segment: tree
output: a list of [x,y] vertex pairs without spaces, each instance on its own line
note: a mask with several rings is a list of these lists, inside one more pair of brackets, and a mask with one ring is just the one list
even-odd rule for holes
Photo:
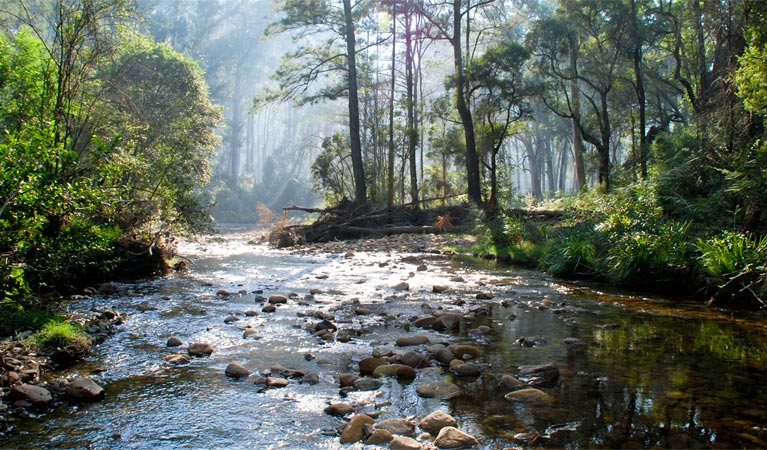
[[[367,190],[364,169],[359,123],[359,101],[357,88],[356,43],[354,26],[355,16],[349,0],[343,0],[342,8],[324,0],[288,0],[280,6],[283,17],[270,27],[271,33],[293,32],[294,42],[300,43],[298,49],[286,55],[280,68],[274,73],[274,78],[280,82],[280,90],[271,98],[282,99],[294,98],[301,102],[310,102],[322,99],[335,99],[345,94],[348,98],[350,141],[356,201],[362,203],[367,202]],[[326,81],[325,77],[339,72],[344,73],[345,84],[340,85],[332,83],[316,91],[309,90],[317,80]],[[327,37],[320,42],[308,43],[301,40],[309,36]]]
[[[131,218],[138,221],[134,226],[142,224],[158,216],[165,222],[179,221],[189,226],[201,225],[194,221],[205,216],[194,192],[210,178],[213,150],[220,140],[214,131],[221,121],[221,111],[210,103],[207,85],[197,64],[163,44],[154,44],[143,38],[137,37],[122,48],[113,64],[102,73],[105,106],[101,114],[109,120],[98,131],[103,140],[113,142],[91,165],[100,166],[105,159],[109,164],[123,160],[128,164],[117,164],[102,182],[114,188],[126,187],[124,201],[133,206]],[[116,135],[121,137],[116,141],[111,138]]]

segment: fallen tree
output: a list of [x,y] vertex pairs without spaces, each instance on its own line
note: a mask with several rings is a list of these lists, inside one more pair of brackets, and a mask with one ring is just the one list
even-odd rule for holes
[[[347,201],[335,206],[323,209],[294,206],[283,208],[283,221],[272,229],[268,240],[273,247],[281,248],[306,243],[325,242],[336,240],[385,236],[394,234],[437,233],[464,229],[469,215],[469,208],[465,205],[452,206],[434,209],[418,209],[407,205],[390,208],[374,208],[367,204],[362,205]],[[289,211],[299,211],[319,215],[316,221],[309,225],[287,225],[287,215]]]

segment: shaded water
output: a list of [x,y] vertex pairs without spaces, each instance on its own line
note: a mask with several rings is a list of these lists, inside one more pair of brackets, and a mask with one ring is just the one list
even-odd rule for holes
[[[293,254],[247,244],[245,235],[231,234],[216,240],[181,245],[181,252],[193,259],[189,273],[126,287],[129,295],[90,299],[72,305],[72,309],[113,308],[130,316],[113,337],[98,346],[88,361],[66,373],[98,371],[97,379],[107,387],[106,401],[95,404],[61,408],[32,419],[16,421],[13,432],[1,445],[8,448],[317,448],[363,448],[360,444],[341,446],[333,434],[341,421],[323,413],[324,406],[339,401],[337,374],[357,371],[356,362],[378,348],[394,348],[395,338],[412,332],[409,318],[422,314],[423,304],[475,314],[453,335],[419,330],[434,342],[476,344],[484,349],[480,361],[488,365],[480,378],[459,380],[435,370],[422,370],[411,384],[387,378],[379,392],[355,392],[345,400],[362,410],[382,410],[381,418],[420,417],[440,408],[457,418],[461,429],[479,438],[486,450],[511,447],[588,448],[754,448],[767,446],[767,330],[761,317],[703,310],[698,305],[605,292],[552,279],[540,273],[416,252],[416,259],[402,261],[403,253],[358,251],[348,258],[341,254]],[[561,370],[557,386],[546,390],[558,400],[552,405],[521,405],[505,400],[498,381],[503,373],[516,374],[518,366],[554,362]],[[222,373],[229,362],[237,362],[259,373],[274,364],[316,372],[321,382],[315,385],[295,383],[283,389],[260,390],[250,382],[227,379]],[[175,351],[164,346],[171,335],[188,342],[210,342],[215,348],[213,355],[180,367],[166,363],[162,357]],[[305,316],[316,310],[332,312],[339,327],[360,334],[347,343],[321,341],[303,328],[318,321]],[[312,287],[325,290],[307,307],[294,300],[271,314],[244,317],[245,310],[261,310],[255,292],[305,295]],[[445,378],[461,386],[465,395],[448,401],[419,398],[414,391],[417,384]],[[257,339],[243,339],[242,330],[247,324],[257,329]],[[396,292],[391,287],[407,279],[410,292]],[[449,285],[450,293],[432,294],[432,285]],[[475,300],[477,292],[493,292],[493,300]],[[585,346],[566,346],[564,338],[579,338]],[[244,294],[225,297],[215,295],[219,288]],[[238,321],[227,325],[223,319],[235,312]],[[371,314],[357,315],[354,308],[370,308]],[[491,332],[477,333],[478,325],[488,326]],[[419,263],[426,263],[427,271],[416,271]],[[466,282],[448,281],[459,274]],[[534,346],[520,345],[521,337]]]

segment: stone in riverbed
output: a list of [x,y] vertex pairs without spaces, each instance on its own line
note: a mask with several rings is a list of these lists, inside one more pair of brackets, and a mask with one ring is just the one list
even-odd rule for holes
[[435,382],[425,383],[417,386],[416,391],[419,396],[426,398],[432,398],[449,399],[462,394],[461,389],[455,384],[445,381],[439,381]]
[[532,388],[527,388],[507,393],[504,397],[509,401],[522,403],[543,404],[548,404],[553,403],[557,400],[553,396],[538,389]]
[[19,400],[26,401],[33,406],[39,408],[43,408],[49,406],[52,401],[52,394],[46,389],[39,386],[26,384],[12,387],[9,394],[9,399],[14,402]]
[[518,378],[533,386],[548,387],[552,387],[556,385],[559,377],[559,370],[557,366],[552,363],[546,363],[548,364],[519,366],[519,371]]
[[396,340],[396,345],[400,347],[422,345],[430,343],[428,336],[423,335],[415,334],[417,335],[403,336]]
[[449,287],[444,285],[434,285],[432,289],[432,292],[435,293],[441,293],[445,292],[449,290]]
[[268,303],[273,305],[280,304],[285,304],[289,301],[287,297],[283,295],[275,294],[276,295],[271,295],[268,299]]
[[409,367],[402,364],[384,364],[376,367],[372,375],[377,378],[386,377],[396,377],[398,370],[402,367]]
[[353,443],[361,441],[364,437],[364,429],[365,425],[371,425],[375,422],[374,419],[367,415],[363,414],[359,414],[352,417],[343,429],[340,439],[341,444]]
[[245,378],[249,376],[251,371],[242,365],[235,363],[231,363],[227,365],[225,371],[225,375],[229,377],[236,378]]
[[410,351],[400,356],[400,362],[405,365],[409,366],[413,368],[420,368],[429,367],[430,364],[427,358],[419,353],[414,351]]
[[438,436],[434,441],[434,445],[441,449],[447,449],[470,448],[479,445],[479,441],[475,437],[463,432],[452,426],[448,426],[441,429]]
[[439,331],[458,331],[460,328],[461,316],[457,314],[449,313],[437,317],[432,325],[432,329]]
[[418,441],[412,438],[404,436],[398,436],[393,438],[389,444],[389,450],[419,450],[422,448],[422,444]]
[[388,443],[394,439],[392,433],[387,430],[381,429],[377,429],[371,434],[365,442],[368,445],[380,445]]
[[271,304],[269,305],[265,305],[262,309],[261,311],[265,313],[272,313],[276,311],[276,306]]
[[424,430],[433,435],[437,435],[442,428],[449,426],[455,427],[457,423],[457,420],[447,413],[438,410],[438,411],[433,412],[422,419],[418,424],[419,427]]
[[395,435],[412,435],[415,429],[415,425],[407,419],[397,418],[392,419],[387,419],[376,423],[375,428],[378,429],[384,429],[390,432]]
[[528,386],[524,382],[509,374],[505,374],[501,376],[500,384],[499,382],[501,388],[507,391],[517,390],[523,387]]
[[95,402],[103,399],[105,395],[104,389],[94,381],[92,379],[85,377],[76,377],[73,381],[68,384],[66,388],[66,392],[67,396],[70,400],[88,402]]
[[187,356],[179,354],[170,354],[172,355],[167,355],[163,358],[169,363],[179,365],[183,364],[187,364],[191,361],[190,360]]
[[382,386],[382,381],[372,378],[360,378],[354,382],[354,388],[359,391],[371,391],[376,390]]
[[240,320],[237,316],[233,315],[230,315],[224,319],[224,323],[229,324]]
[[290,381],[284,378],[276,377],[268,377],[266,378],[266,382],[265,384],[269,387],[278,388],[282,388],[287,387],[290,383]]
[[477,364],[471,363],[463,363],[452,369],[458,377],[477,377],[481,375],[481,368]]
[[257,330],[253,328],[246,328],[243,332],[243,339],[247,338],[251,336],[257,335]]
[[206,343],[191,343],[188,348],[188,355],[195,357],[200,357],[209,356],[213,353],[214,349],[210,344]]
[[166,345],[168,347],[175,347],[183,345],[183,343],[180,338],[175,337],[171,337],[167,340]]
[[354,382],[360,378],[360,377],[354,374],[347,373],[339,375],[339,383],[341,387],[348,387],[353,386]]
[[434,317],[428,316],[430,317],[423,317],[416,319],[413,323],[413,325],[419,328],[431,328],[437,319]]
[[324,412],[329,415],[338,416],[342,417],[355,411],[355,408],[347,403],[341,402],[338,403],[334,403],[324,408]]
[[452,345],[448,347],[450,351],[452,351],[456,358],[464,360],[473,359],[477,358],[479,356],[480,352],[479,348],[471,345]]
[[362,360],[358,363],[359,365],[360,373],[363,375],[372,375],[377,367],[379,366],[388,364],[388,360],[384,358],[376,358],[370,357]]
[[397,291],[408,291],[409,289],[409,284],[406,282],[401,282],[391,288],[394,290]]

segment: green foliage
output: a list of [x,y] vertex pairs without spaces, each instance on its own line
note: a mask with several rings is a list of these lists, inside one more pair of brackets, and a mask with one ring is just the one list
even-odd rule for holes
[[542,263],[546,270],[555,275],[564,277],[579,276],[593,277],[597,275],[597,249],[596,234],[590,226],[584,226],[579,228],[569,229],[562,232],[550,245]]
[[28,338],[28,342],[34,347],[42,350],[48,349],[52,350],[59,349],[72,349],[78,352],[85,351],[91,345],[91,339],[79,325],[65,320],[57,319],[53,319]]
[[715,290],[714,297],[720,299],[734,300],[739,303],[752,304],[762,308],[766,307],[763,299],[767,296],[767,236],[757,238],[748,233],[725,231],[718,236],[698,240],[696,246],[700,253],[700,263],[710,283]]
[[352,184],[352,171],[349,138],[340,132],[336,132],[331,136],[324,139],[322,145],[322,150],[312,165],[312,175],[316,182],[314,192],[323,192],[326,203],[337,204],[344,198],[354,198],[354,188]]

